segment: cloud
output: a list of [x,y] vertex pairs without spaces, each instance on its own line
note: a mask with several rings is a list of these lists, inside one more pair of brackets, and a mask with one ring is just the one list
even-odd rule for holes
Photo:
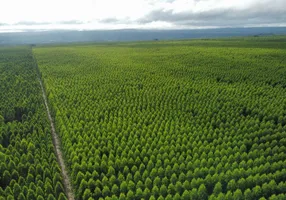
[[58,24],[67,25],[82,24],[86,23],[86,22],[75,20],[68,20],[70,21],[66,21],[50,22],[43,22],[27,21],[22,21],[12,24],[15,25],[23,25],[30,26],[45,25]]
[[[176,29],[181,28],[221,27],[253,26],[270,25],[286,26],[286,0],[123,0],[119,1],[111,0],[83,0],[79,1],[75,0],[51,0],[47,1],[27,0],[29,2],[17,0],[2,1],[0,13],[0,24],[1,28],[9,25],[30,27],[33,29],[40,27],[56,26],[67,27],[109,27],[114,28],[118,26],[132,28],[137,27],[168,28],[172,28]],[[17,10],[14,6],[17,5]]]
[[55,23],[58,24],[70,24],[68,25],[73,24],[84,24],[89,22],[87,22],[76,20],[70,20],[68,21],[60,21]]
[[119,19],[114,17],[110,17],[112,18],[106,18],[98,20],[98,22],[103,23],[107,23],[108,24],[113,23],[117,23],[121,21],[123,21]]
[[[179,11],[179,12],[174,9],[168,9],[162,8],[150,11],[149,13],[142,17],[136,21],[141,24],[146,24],[158,21],[171,23],[175,25],[200,26],[241,26],[248,25],[269,24],[273,24],[286,23],[286,1],[282,0],[264,1],[252,4],[251,6],[243,8],[235,7],[226,7],[224,8],[220,7],[208,9],[203,9],[199,11],[193,11],[196,9],[190,9],[183,11]],[[198,2],[207,1],[209,0],[196,0]]]
[[96,22],[104,24],[130,24],[134,22],[129,18],[128,17],[126,18],[120,18],[112,17],[110,18],[105,18],[97,20],[96,21]]
[[29,26],[38,25],[47,25],[52,23],[48,22],[42,22],[28,21],[21,21],[13,24],[14,25],[25,25]]

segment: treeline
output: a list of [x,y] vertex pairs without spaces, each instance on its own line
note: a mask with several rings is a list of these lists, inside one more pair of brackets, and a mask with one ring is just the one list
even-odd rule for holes
[[55,156],[50,132],[50,128],[41,93],[39,82],[37,78],[36,66],[33,60],[33,56],[30,48],[26,47],[16,47],[12,48],[0,48],[0,144],[0,199],[7,200],[46,199],[50,200],[57,199],[66,200],[63,188],[60,169]]
[[70,171],[77,199],[195,199],[199,200],[212,199],[285,199],[286,187],[286,146],[286,96],[283,76],[286,72],[285,55],[285,43],[282,49],[268,48],[223,48],[210,45],[208,48],[194,45],[185,45],[184,41],[179,41],[141,46],[136,44],[54,47],[38,48],[34,49],[53,111],[58,132],[61,136],[63,147]]

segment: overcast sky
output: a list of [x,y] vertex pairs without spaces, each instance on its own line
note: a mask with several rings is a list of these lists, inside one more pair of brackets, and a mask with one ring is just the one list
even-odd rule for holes
[[129,28],[150,28],[165,29],[225,27],[273,26],[286,26],[286,0],[6,0],[0,2],[0,29],[4,30],[13,29],[46,29],[50,28],[63,29],[106,29]]

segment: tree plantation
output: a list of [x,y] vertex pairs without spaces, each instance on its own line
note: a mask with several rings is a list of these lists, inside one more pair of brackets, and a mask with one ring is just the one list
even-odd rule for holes
[[43,81],[49,105],[57,133],[61,141],[61,148],[73,187],[73,192],[76,200],[90,200],[94,199],[107,200],[181,200],[265,200],[286,200],[286,37],[278,36],[223,39],[89,44],[78,44],[37,46],[32,49],[24,47],[0,49],[0,112],[1,135],[0,140],[0,196],[4,199],[66,199],[61,170],[57,161],[52,141],[51,130],[44,103],[38,78]]
[[63,193],[62,179],[58,164],[53,150],[53,146],[50,134],[50,128],[42,98],[39,82],[37,75],[37,69],[33,59],[31,48],[21,47],[19,48],[0,48],[0,86],[1,90],[0,95],[0,187],[0,199],[6,200],[19,199],[17,200],[32,199],[47,199],[51,200],[56,199],[66,200],[64,192]]

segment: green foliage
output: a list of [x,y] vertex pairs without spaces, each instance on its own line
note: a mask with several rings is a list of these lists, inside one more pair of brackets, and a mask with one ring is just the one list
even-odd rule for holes
[[[120,199],[163,199],[245,199],[276,198],[285,192],[286,142],[285,138],[286,128],[286,67],[285,40],[277,42],[275,37],[271,39],[246,39],[183,41],[82,45],[73,45],[57,47],[36,47],[33,52],[37,59],[48,96],[57,131],[60,135],[62,146],[78,199],[82,199],[87,188],[95,199],[111,199],[115,196]],[[14,115],[15,110],[7,110],[4,118],[9,119]],[[31,143],[30,150],[35,151],[38,143]],[[5,178],[10,179],[12,175],[10,171]],[[23,142],[23,146],[29,146],[30,142]],[[90,178],[95,181],[94,185],[89,183]],[[0,158],[6,159],[7,153]],[[51,169],[49,177],[54,175]]]
[[213,192],[215,195],[219,195],[222,191],[222,186],[220,182],[216,183],[216,184],[214,188]]
[[[41,91],[39,81],[37,77],[37,68],[30,48],[26,47],[17,47],[5,48],[1,47],[0,50],[0,146],[0,196],[6,199],[52,199],[56,195],[52,188],[51,184],[47,181],[52,179],[55,173],[59,173],[59,169],[53,149],[49,123],[44,105]],[[43,173],[47,171],[51,172],[49,174]],[[58,180],[55,184],[61,184]]]

